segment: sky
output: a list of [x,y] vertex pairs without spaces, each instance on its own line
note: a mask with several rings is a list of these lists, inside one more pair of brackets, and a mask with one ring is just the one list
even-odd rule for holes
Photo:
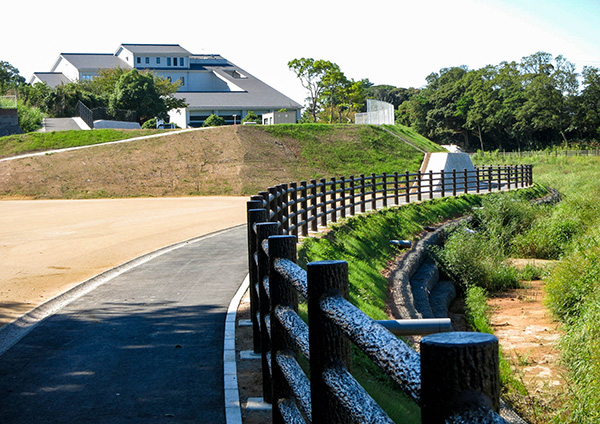
[[443,68],[464,65],[473,70],[507,61],[515,61],[539,51],[563,56],[577,65],[579,73],[584,65],[600,67],[600,0],[384,0],[356,1],[306,0],[298,1],[264,0],[258,2],[234,0],[223,2],[200,0],[181,0],[171,3],[160,0],[83,2],[79,0],[33,0],[25,3],[15,1],[5,2],[2,7],[3,29],[0,41],[0,61],[11,63],[28,82],[34,71],[49,71],[61,53],[114,53],[121,43],[152,44],[179,44],[193,54],[212,53],[220,54],[246,71],[300,103],[304,103],[307,93],[287,64],[290,60],[303,57],[327,60],[338,64],[347,77],[356,80],[366,78],[375,84],[385,84],[401,87],[423,87],[426,76]]

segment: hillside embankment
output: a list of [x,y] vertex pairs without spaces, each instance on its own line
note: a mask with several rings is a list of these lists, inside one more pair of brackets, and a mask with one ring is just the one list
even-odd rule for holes
[[98,144],[81,150],[50,153],[45,155],[0,162],[0,198],[57,199],[151,197],[174,197],[196,195],[250,195],[282,182],[306,180],[313,178],[376,172],[417,170],[424,154],[384,130],[368,126],[299,126],[273,129],[247,126],[223,127],[176,133],[167,136],[109,145]]

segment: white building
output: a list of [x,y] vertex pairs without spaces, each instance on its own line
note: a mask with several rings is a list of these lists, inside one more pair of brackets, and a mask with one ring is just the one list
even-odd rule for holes
[[180,80],[182,84],[175,97],[185,99],[188,108],[170,111],[171,121],[183,128],[201,126],[208,115],[215,114],[224,118],[227,123],[232,123],[236,114],[238,122],[251,110],[260,116],[264,114],[286,109],[288,113],[295,114],[295,122],[299,119],[302,106],[219,55],[211,54],[193,55],[179,45],[155,44],[121,44],[114,54],[62,53],[49,72],[35,72],[29,83],[45,82],[52,87],[68,82],[89,79],[97,76],[100,69],[113,68],[148,70],[173,81]]

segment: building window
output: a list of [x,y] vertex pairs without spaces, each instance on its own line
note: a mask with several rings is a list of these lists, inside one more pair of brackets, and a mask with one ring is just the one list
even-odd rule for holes
[[157,57],[156,60],[156,64],[160,64],[160,57]]
[[184,60],[186,58],[180,58],[180,66],[184,66],[185,65]]
[[141,57],[138,57],[136,58],[137,64],[141,64]]
[[145,58],[145,63],[148,64],[149,64],[150,60],[150,58],[148,57]]
[[167,66],[171,66],[171,59],[169,56],[167,59]]
[[174,66],[178,66],[178,58],[176,57],[174,58],[173,59],[173,64]]

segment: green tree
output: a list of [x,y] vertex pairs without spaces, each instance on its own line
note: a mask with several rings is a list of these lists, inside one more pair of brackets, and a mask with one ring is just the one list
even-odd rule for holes
[[163,98],[162,98],[153,75],[146,73],[142,73],[135,69],[132,70],[120,76],[113,93],[109,96],[109,112],[114,115],[120,109],[137,111],[140,124],[151,118],[156,117],[163,119],[167,119],[168,109]]
[[4,95],[10,90],[17,90],[21,85],[25,84],[25,78],[19,75],[19,70],[6,61],[0,61],[0,95]]
[[600,137],[600,69],[589,66],[583,68],[582,76],[583,78],[583,88],[580,94],[576,100],[576,110],[574,115],[573,124],[581,137],[594,139],[597,141]]
[[249,122],[254,122],[258,124],[261,124],[261,119],[255,112],[251,111],[249,111],[246,115],[241,121],[242,123]]
[[214,114],[212,114],[204,121],[203,126],[204,127],[224,126],[226,124],[225,119],[221,117]]
[[[331,62],[323,60],[317,60],[310,58],[301,58],[292,60],[288,63],[288,67],[293,71],[300,80],[303,87],[308,90],[309,94],[308,100],[308,110],[312,116],[313,122],[317,122],[317,116],[320,109],[320,104],[324,92],[327,88],[323,81],[331,73],[339,71],[339,67],[335,64]],[[333,78],[329,77],[329,83],[333,83]]]

